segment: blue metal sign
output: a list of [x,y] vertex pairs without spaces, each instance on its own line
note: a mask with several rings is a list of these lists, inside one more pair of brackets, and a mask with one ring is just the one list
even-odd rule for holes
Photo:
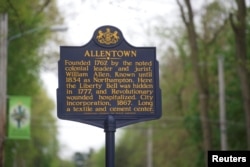
[[112,116],[115,120],[116,124],[116,128],[143,121],[161,118],[161,91],[159,87],[159,65],[156,59],[156,47],[135,47],[129,44],[123,37],[122,33],[118,28],[111,26],[102,26],[95,31],[93,37],[86,45],[77,47],[75,46],[60,46],[60,59],[58,63],[58,68],[59,86],[57,90],[57,110],[58,117],[62,119],[76,121],[104,128],[104,121],[108,116]]

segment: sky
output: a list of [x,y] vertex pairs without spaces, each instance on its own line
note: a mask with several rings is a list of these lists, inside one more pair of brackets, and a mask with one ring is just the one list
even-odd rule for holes
[[[174,23],[174,14],[176,17],[178,9],[175,0],[142,0],[73,0],[58,0],[58,6],[64,18],[64,24],[68,27],[68,31],[62,34],[65,42],[63,45],[72,46],[81,46],[90,41],[95,30],[99,27],[105,25],[111,25],[119,28],[122,32],[125,39],[134,46],[158,46],[154,36],[149,30],[154,28],[159,23],[157,17],[167,18],[166,19],[164,24],[170,24]],[[74,152],[87,152],[92,148],[96,150],[106,145],[105,144],[105,134],[103,129],[88,125],[76,122],[57,119],[58,120],[59,134],[58,138],[61,144],[61,156],[66,157],[71,157]],[[42,78],[49,94],[56,102],[56,89],[58,86],[57,72],[47,72],[42,74]],[[123,130],[117,129],[116,134],[116,141],[122,131]],[[55,109],[55,116],[57,111]],[[58,47],[58,53],[59,51],[59,45]]]

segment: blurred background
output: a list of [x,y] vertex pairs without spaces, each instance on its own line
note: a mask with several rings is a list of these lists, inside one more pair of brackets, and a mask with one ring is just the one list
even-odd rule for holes
[[[56,115],[57,64],[60,46],[82,46],[88,42],[97,28],[104,25],[113,25],[121,30],[125,39],[134,46],[155,46],[157,50],[157,58],[160,63],[160,85],[162,92],[162,118],[158,120],[140,123],[117,129],[116,134],[116,149],[115,160],[116,166],[123,167],[199,167],[206,166],[207,150],[250,150],[250,44],[250,0],[232,0],[228,1],[220,0],[126,0],[48,0],[32,1],[0,0],[0,95],[1,100],[0,117],[0,145],[0,166],[9,167],[99,167],[105,166],[105,133],[102,129],[70,121],[59,120]],[[6,96],[18,95],[31,97],[31,109],[30,138],[25,140],[8,138],[7,130],[8,126],[4,127],[5,110],[2,106]]]

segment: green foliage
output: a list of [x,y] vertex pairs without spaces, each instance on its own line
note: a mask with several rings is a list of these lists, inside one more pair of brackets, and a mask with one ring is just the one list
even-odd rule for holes
[[98,152],[93,155],[90,160],[91,164],[91,166],[89,167],[100,167],[104,166],[105,162],[105,148],[101,148]]
[[[136,127],[131,126],[131,130],[130,127],[125,133],[123,137],[119,142],[116,148],[116,157],[115,161],[117,165],[122,167],[131,166],[139,167],[142,166],[146,166],[147,159],[146,154],[146,148],[147,150],[146,143],[146,139],[147,141],[146,134],[146,129],[138,127],[134,126]],[[141,136],[144,136],[142,139]],[[139,142],[134,142],[137,141]]]
[[31,120],[31,140],[11,140],[7,139],[5,142],[5,167],[18,166],[35,166],[40,167],[49,166],[53,167],[62,166],[58,156],[59,146],[57,139],[57,130],[55,117],[52,112],[54,109],[54,103],[47,95],[40,79],[40,74],[42,63],[44,59],[39,51],[40,49],[50,37],[49,26],[60,23],[61,19],[57,9],[55,0],[51,0],[31,1],[32,0],[18,1],[9,0],[7,1],[0,1],[0,13],[8,13],[8,63],[7,74],[8,78],[7,83],[7,91],[8,95],[24,95],[32,97]]

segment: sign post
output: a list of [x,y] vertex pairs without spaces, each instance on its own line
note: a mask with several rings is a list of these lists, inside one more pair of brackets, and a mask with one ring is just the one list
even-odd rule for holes
[[104,129],[106,136],[105,140],[106,148],[106,167],[114,167],[115,161],[115,133],[116,129],[115,120],[113,116],[109,115],[106,119],[105,121],[105,125]]
[[85,46],[60,46],[60,59],[58,63],[58,68],[59,86],[57,90],[57,114],[59,118],[84,123],[103,128],[106,134],[106,166],[110,167],[114,167],[114,134],[116,129],[127,125],[149,120],[157,119],[161,117],[161,91],[159,87],[159,64],[156,58],[156,47],[135,47],[128,43],[123,37],[122,33],[118,28],[111,26],[103,26],[96,29],[92,38]]

